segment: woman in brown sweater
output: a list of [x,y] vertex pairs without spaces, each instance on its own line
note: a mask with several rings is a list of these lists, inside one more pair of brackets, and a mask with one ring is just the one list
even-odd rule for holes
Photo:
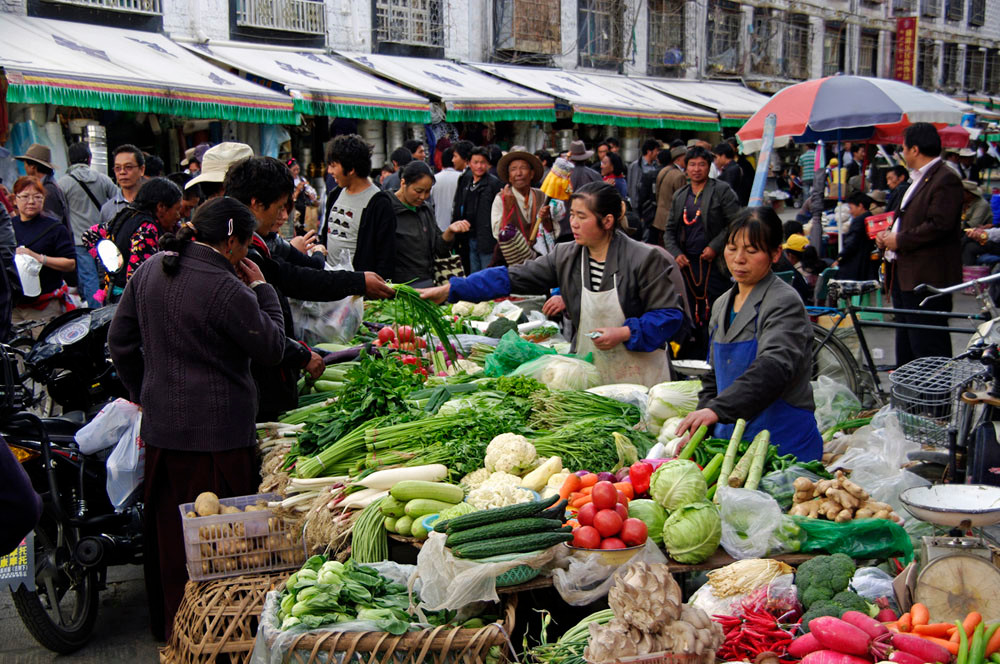
[[245,259],[256,222],[250,209],[231,197],[207,201],[177,233],[160,237],[161,252],[146,260],[127,283],[110,329],[108,341],[113,361],[132,400],[143,407],[141,435],[146,447],[145,472],[146,538],[145,568],[153,634],[168,638],[187,578],[179,504],[193,501],[200,492],[211,491],[221,497],[254,494],[260,479],[254,449],[257,394],[250,370],[251,359],[265,365],[280,363],[284,348],[283,319],[278,297],[254,263]]

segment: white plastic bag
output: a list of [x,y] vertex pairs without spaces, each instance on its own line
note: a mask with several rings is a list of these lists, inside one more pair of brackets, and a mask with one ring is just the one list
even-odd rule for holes
[[115,449],[107,459],[107,493],[112,504],[118,511],[131,503],[138,488],[142,486],[144,475],[145,447],[141,439],[140,430],[142,414],[140,411],[122,435]]
[[93,454],[116,444],[125,432],[139,415],[139,406],[123,398],[118,398],[103,407],[95,417],[75,434],[75,439],[82,454]]
[[619,565],[607,565],[603,563],[601,554],[570,550],[566,547],[559,547],[556,563],[558,567],[552,573],[554,586],[564,601],[572,606],[583,606],[599,600],[607,595],[616,578],[625,572],[630,565],[641,562],[652,564],[666,564],[667,560],[663,552],[651,539],[647,539],[644,548],[635,554],[627,563]]
[[[361,296],[351,296],[339,300],[328,302],[318,302],[289,299],[295,333],[299,339],[311,345],[322,343],[348,343],[357,333],[361,325],[363,316],[363,300]],[[332,271],[340,270],[354,271],[348,250],[341,250],[336,257],[329,258],[323,270]]]
[[822,432],[849,418],[856,413],[861,410],[862,406],[856,395],[844,385],[837,382],[827,376],[819,376],[817,380],[812,383],[815,407],[815,416],[819,430]]
[[555,354],[547,354],[523,364],[509,374],[511,376],[525,376],[533,378],[544,384],[550,389],[559,390],[585,390],[600,384],[601,378],[600,373],[594,365],[583,360]]
[[729,555],[738,560],[765,557],[773,547],[772,538],[774,531],[781,526],[782,512],[776,500],[768,494],[760,491],[726,487],[719,487],[718,494],[722,527],[721,545]]

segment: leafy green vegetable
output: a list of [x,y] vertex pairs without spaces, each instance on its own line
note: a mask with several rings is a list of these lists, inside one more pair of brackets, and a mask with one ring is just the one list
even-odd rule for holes
[[686,505],[700,501],[705,500],[708,486],[702,473],[694,461],[675,459],[660,466],[652,475],[650,481],[650,495],[658,504],[670,513]]
[[568,390],[554,390],[550,392],[536,392],[531,396],[532,414],[529,423],[532,427],[543,429],[554,429],[587,417],[603,417],[623,421],[630,426],[637,424],[642,417],[639,408],[634,405],[584,391]]
[[485,332],[485,336],[497,339],[500,339],[506,332],[513,330],[515,333],[517,330],[517,323],[506,318],[500,317],[489,324]]
[[685,505],[672,512],[665,522],[663,530],[663,543],[670,556],[678,562],[688,564],[698,564],[710,557],[717,549],[721,540],[721,518],[717,507],[712,502],[702,501]]

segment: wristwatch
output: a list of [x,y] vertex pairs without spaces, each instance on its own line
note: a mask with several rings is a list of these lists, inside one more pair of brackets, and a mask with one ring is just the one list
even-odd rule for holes
[[267,283],[263,280],[255,280],[250,283],[249,286],[251,289],[255,289],[257,286],[262,285]]

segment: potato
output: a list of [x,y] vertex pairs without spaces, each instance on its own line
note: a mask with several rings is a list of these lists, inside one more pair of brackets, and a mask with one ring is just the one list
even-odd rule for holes
[[211,569],[210,564],[208,561],[202,561],[201,565],[202,571],[202,573],[206,575],[211,573]]
[[185,515],[186,518],[194,518],[199,517],[197,513],[193,511],[188,511]]
[[242,513],[242,509],[241,511],[240,508],[233,506],[222,506],[219,514],[237,514]]
[[194,503],[195,511],[199,516],[206,516],[215,515],[220,513],[220,505],[218,496],[211,492],[204,492],[199,494]]

